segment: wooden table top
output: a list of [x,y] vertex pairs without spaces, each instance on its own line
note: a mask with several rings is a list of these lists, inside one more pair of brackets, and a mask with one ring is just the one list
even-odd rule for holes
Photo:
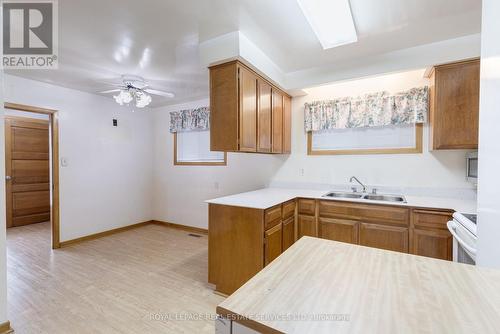
[[497,333],[500,329],[500,271],[412,255],[308,237],[303,237],[278,258],[260,272],[217,307],[217,314],[234,318],[246,326],[265,333],[417,333]]

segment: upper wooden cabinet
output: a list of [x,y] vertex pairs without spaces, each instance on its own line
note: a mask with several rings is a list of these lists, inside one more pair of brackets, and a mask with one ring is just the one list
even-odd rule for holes
[[438,66],[434,67],[430,77],[431,81],[430,100],[430,139],[431,149],[437,150],[442,149],[476,149],[478,145],[479,94],[480,82],[480,60],[476,59]]
[[210,146],[212,151],[255,152],[262,153],[291,153],[291,97],[267,80],[239,61],[232,61],[210,67],[210,102],[211,118],[210,123],[211,141]]

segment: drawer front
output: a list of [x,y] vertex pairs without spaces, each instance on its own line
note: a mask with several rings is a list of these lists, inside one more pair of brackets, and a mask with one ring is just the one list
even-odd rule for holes
[[290,201],[283,204],[282,213],[282,218],[285,219],[286,219],[295,215],[295,210],[296,204],[295,200],[291,201]]
[[299,199],[298,202],[298,210],[299,214],[310,215],[315,215],[315,200],[313,199]]
[[414,209],[412,212],[412,223],[413,227],[420,228],[427,228],[447,230],[446,223],[452,219],[452,211],[434,211],[430,210]]
[[275,226],[281,222],[281,215],[282,217],[281,210],[281,205],[280,205],[273,207],[265,211],[265,228],[266,230],[274,226]]
[[360,230],[360,245],[394,251],[408,253],[409,249],[408,245],[409,239],[409,229],[402,227],[375,224],[361,223]]
[[319,201],[319,213],[320,217],[331,217],[355,220],[362,220],[368,222],[372,222],[386,224],[391,224],[409,226],[409,209],[384,205],[375,205],[351,203],[347,202],[323,201]]

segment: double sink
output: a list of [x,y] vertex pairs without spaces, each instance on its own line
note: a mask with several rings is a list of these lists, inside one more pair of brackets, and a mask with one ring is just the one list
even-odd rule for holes
[[380,201],[393,202],[406,203],[406,199],[401,195],[374,194],[350,192],[333,191],[323,195],[323,197],[330,198],[338,198],[359,199],[375,201]]

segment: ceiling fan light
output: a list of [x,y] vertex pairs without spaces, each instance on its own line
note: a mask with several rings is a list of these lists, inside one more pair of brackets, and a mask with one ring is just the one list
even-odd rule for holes
[[151,96],[142,92],[138,92],[136,95],[136,107],[139,108],[143,108],[150,104],[152,100]]
[[117,103],[121,105],[130,103],[133,99],[133,98],[132,94],[128,91],[124,90],[121,90],[119,94],[114,96],[113,97]]

